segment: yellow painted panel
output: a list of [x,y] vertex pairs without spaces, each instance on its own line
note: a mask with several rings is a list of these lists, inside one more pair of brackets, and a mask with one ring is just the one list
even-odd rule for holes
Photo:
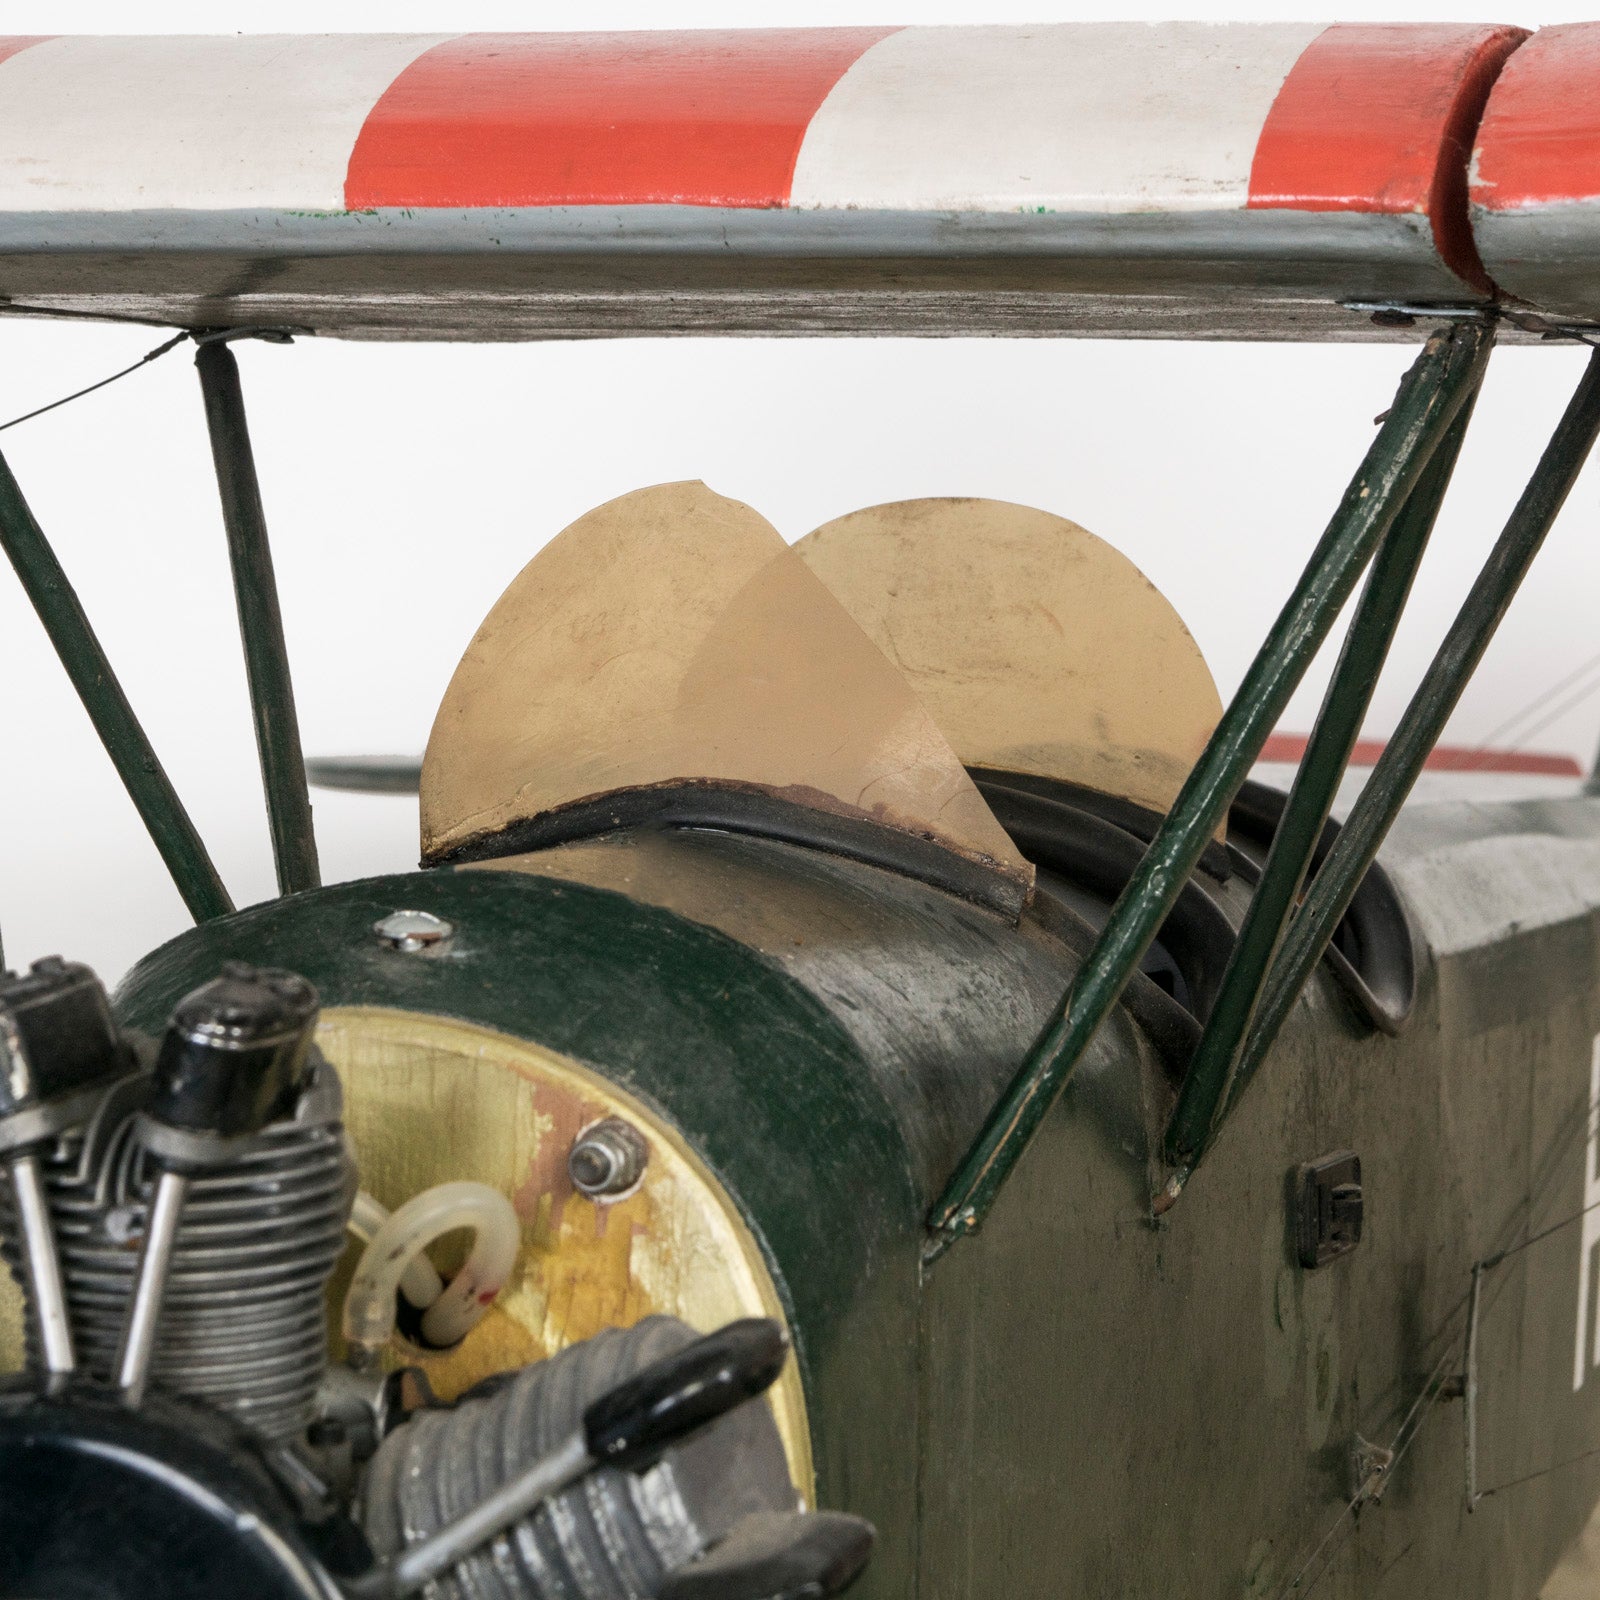
[[[346,1085],[346,1119],[365,1189],[391,1209],[436,1183],[459,1179],[483,1182],[511,1197],[522,1224],[524,1246],[517,1268],[486,1317],[455,1350],[441,1353],[392,1346],[391,1365],[420,1365],[441,1398],[452,1398],[486,1376],[543,1358],[608,1326],[626,1326],[651,1313],[671,1313],[702,1332],[747,1315],[786,1318],[759,1247],[721,1187],[684,1140],[652,1112],[597,1074],[538,1046],[453,1020],[379,1008],[335,1008],[324,1011],[318,1038]],[[566,1155],[580,1130],[604,1116],[623,1117],[645,1136],[651,1150],[643,1181],[633,1195],[598,1205],[575,1192],[567,1176]],[[793,1360],[770,1396],[796,1485],[811,1500],[812,1470],[803,1394]],[[334,1303],[339,1304],[358,1252],[352,1248],[335,1279]]]

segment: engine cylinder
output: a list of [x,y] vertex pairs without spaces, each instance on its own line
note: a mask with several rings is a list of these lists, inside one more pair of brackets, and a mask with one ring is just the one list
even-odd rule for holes
[[[194,1175],[184,1206],[160,1318],[152,1381],[172,1392],[218,1406],[271,1443],[286,1442],[305,1430],[327,1362],[326,1283],[342,1250],[357,1179],[343,1131],[339,1082],[332,1068],[319,1061],[291,1114],[267,1126],[218,1165]],[[137,1118],[150,1083],[143,1075],[116,1085],[88,1124],[57,1139],[42,1161],[79,1361],[91,1375],[109,1381],[116,1363],[158,1167],[141,1141]],[[0,1253],[17,1272],[15,1219],[8,1187],[0,1201]],[[30,1320],[29,1369],[39,1371],[40,1354]]]
[[[428,1591],[446,1600],[635,1600],[658,1593],[666,1573],[700,1555],[751,1512],[795,1509],[797,1500],[776,1426],[765,1403],[750,1403],[668,1451],[657,1464],[640,1474],[601,1467],[437,1580]],[[675,1318],[653,1315],[625,1330],[608,1329],[540,1363],[488,1381],[451,1408],[419,1411],[383,1443],[370,1465],[363,1493],[363,1524],[374,1551],[393,1556],[471,1509],[519,1471],[574,1432],[587,1405],[643,1368],[694,1341],[694,1332]]]

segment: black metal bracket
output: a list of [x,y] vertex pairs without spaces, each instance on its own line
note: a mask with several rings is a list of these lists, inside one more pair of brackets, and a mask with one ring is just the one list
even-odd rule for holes
[[1360,1157],[1352,1152],[1339,1152],[1299,1167],[1296,1176],[1295,1233],[1298,1258],[1303,1267],[1314,1270],[1354,1250],[1361,1240],[1365,1220]]

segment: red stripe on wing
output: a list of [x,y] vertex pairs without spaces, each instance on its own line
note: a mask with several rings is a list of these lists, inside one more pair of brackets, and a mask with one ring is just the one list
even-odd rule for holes
[[1291,69],[1263,127],[1252,165],[1249,205],[1256,208],[1427,215],[1439,254],[1455,273],[1486,292],[1491,286],[1472,242],[1467,207],[1467,167],[1475,131],[1491,88],[1505,61],[1528,34],[1512,27],[1372,23],[1333,25],[1314,40]]
[[740,207],[779,207],[787,202],[800,145],[812,117],[836,82],[866,50],[897,29],[836,28],[547,35],[470,35],[435,46],[399,76],[370,113],[351,156],[345,193],[349,208],[529,206],[667,203]]
[[[1518,773],[1580,778],[1584,771],[1573,756],[1551,753],[1495,750],[1439,745],[1430,752],[1425,762],[1426,769],[1436,771]],[[1267,737],[1259,759],[1264,762],[1298,763],[1303,757],[1308,743],[1307,735],[1276,732]],[[1350,761],[1351,767],[1366,768],[1374,765],[1385,749],[1384,740],[1363,739],[1356,742]]]
[[1473,202],[1491,211],[1600,198],[1600,24],[1582,23],[1541,29],[1512,62],[1496,86],[1479,131],[1472,195]]
[[33,45],[47,41],[58,36],[10,36],[0,35],[0,64],[8,59]]

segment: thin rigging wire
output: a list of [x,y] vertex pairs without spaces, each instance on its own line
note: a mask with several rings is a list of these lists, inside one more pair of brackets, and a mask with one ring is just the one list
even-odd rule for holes
[[1581,1220],[1591,1212],[1600,1208],[1600,1201],[1596,1201],[1579,1212],[1556,1223],[1520,1243],[1484,1260],[1477,1264],[1485,1270],[1492,1270],[1522,1251]]
[[[1563,691],[1592,668],[1600,664],[1600,655],[1596,655],[1569,674],[1492,731],[1473,749],[1472,756],[1488,756],[1496,740],[1502,737],[1526,716],[1536,710],[1550,697]],[[1542,337],[1547,340],[1571,339],[1590,348],[1600,348],[1600,340],[1585,330],[1574,328],[1547,328],[1542,331]],[[1520,750],[1529,738],[1546,726],[1556,715],[1523,732],[1513,750]],[[1528,331],[1523,318],[1508,313],[1508,320]],[[1566,710],[1574,709],[1592,691],[1592,687]],[[1460,770],[1472,770],[1470,766]]]
[[[1497,1268],[1510,1258],[1578,1222],[1600,1207],[1600,1201],[1595,1201],[1573,1214],[1545,1228],[1519,1243],[1483,1260],[1478,1265],[1487,1271]],[[1600,1446],[1480,1491],[1476,1497],[1481,1500],[1503,1491],[1520,1486],[1587,1461],[1600,1454]],[[1595,1136],[1598,1107],[1590,1105],[1586,1119],[1587,1130],[1591,1139]]]
[[[0,431],[4,431],[97,391],[141,369],[186,341],[192,341],[198,347],[214,343],[251,339],[280,344],[292,343],[296,334],[308,331],[292,327],[245,325],[210,329],[183,329],[166,341],[147,352],[137,361],[105,378],[38,408],[0,424]],[[21,312],[30,308],[8,307],[0,303],[0,314]]]
[[[1317,1546],[1294,1576],[1279,1592],[1280,1599],[1293,1594],[1307,1595],[1324,1577],[1356,1524],[1354,1514],[1372,1497],[1362,1488],[1342,1509]],[[1420,1433],[1423,1408],[1433,1400],[1443,1379],[1444,1369],[1454,1353],[1455,1346],[1447,1337],[1444,1349],[1412,1405],[1396,1429],[1389,1446],[1390,1458],[1384,1469],[1384,1480],[1388,1479]],[[1302,1589],[1300,1584],[1335,1536],[1340,1536],[1309,1583]],[[1446,1335],[1464,1305],[1464,1300],[1451,1313],[1440,1330],[1441,1337]]]
[[1521,1486],[1566,1468],[1580,1464],[1600,1454],[1600,1446],[1581,1454],[1479,1492],[1478,1497],[1481,1500],[1508,1489]]
[[[1382,1471],[1385,1484],[1390,1479],[1431,1413],[1424,1409],[1437,1395],[1446,1366],[1457,1348],[1447,1335],[1469,1301],[1464,1296],[1442,1322],[1438,1336],[1445,1339],[1444,1349],[1414,1401],[1396,1429],[1389,1447],[1392,1456]],[[1321,1581],[1357,1525],[1354,1514],[1373,1497],[1360,1490],[1342,1509],[1296,1574],[1278,1592],[1278,1600],[1294,1595],[1305,1597]],[[1475,1264],[1489,1270],[1578,1221],[1600,1206],[1599,1201]],[[1555,1138],[1551,1149],[1564,1152],[1569,1139],[1581,1129],[1594,1137],[1600,1108],[1585,1099]],[[1480,1498],[1585,1461],[1599,1450],[1549,1466],[1527,1476],[1482,1492]],[[1308,1584],[1300,1587],[1326,1549],[1327,1556]],[[1541,1191],[1554,1181],[1556,1166],[1546,1172]]]
[[[1492,746],[1525,718],[1538,710],[1551,697],[1564,691],[1593,668],[1600,665],[1599,653],[1539,695],[1495,728],[1471,749],[1466,760],[1452,769],[1458,771],[1476,771],[1475,758],[1487,758],[1497,753]],[[1600,339],[1589,330],[1573,327],[1548,325],[1542,318],[1521,315],[1508,308],[1501,308],[1498,314],[1524,332],[1537,333],[1546,341],[1570,340],[1593,349],[1600,348]],[[1553,717],[1520,735],[1518,743],[1512,747],[1512,752],[1521,750],[1526,740],[1545,726]],[[1592,691],[1593,686],[1578,700],[1563,709],[1571,710]]]
[[[1600,665],[1600,653],[1597,653],[1540,693],[1484,736],[1473,754],[1487,753],[1495,743],[1506,736],[1528,716],[1537,711],[1552,697],[1565,691]],[[1520,734],[1518,738],[1526,738],[1527,734]]]
[[[1342,1508],[1339,1515],[1312,1553],[1291,1580],[1279,1592],[1279,1600],[1296,1592],[1309,1593],[1310,1589],[1300,1590],[1301,1581],[1315,1564],[1325,1548],[1359,1507],[1364,1497],[1359,1493]],[[1329,1566],[1343,1544],[1342,1539],[1329,1554],[1328,1561]],[[1313,1587],[1327,1569],[1326,1564],[1312,1581]]]
[[147,352],[134,363],[98,381],[49,403],[0,424],[0,431],[4,431],[97,391],[141,369],[194,336],[190,330],[184,330]]
[[[1582,1210],[1542,1229],[1537,1233],[1497,1253],[1485,1258],[1475,1265],[1491,1271],[1511,1257],[1582,1219],[1595,1209],[1600,1209],[1600,1202],[1595,1202]],[[1600,1105],[1587,1105],[1582,1127],[1590,1140],[1600,1131]],[[1572,1131],[1577,1131],[1578,1123],[1574,1116],[1568,1130],[1557,1141],[1557,1150]]]
[[1596,676],[1584,688],[1560,703],[1537,722],[1522,732],[1512,750],[1518,751],[1524,748],[1528,741],[1560,717],[1575,709],[1589,699],[1600,687],[1600,676]]

